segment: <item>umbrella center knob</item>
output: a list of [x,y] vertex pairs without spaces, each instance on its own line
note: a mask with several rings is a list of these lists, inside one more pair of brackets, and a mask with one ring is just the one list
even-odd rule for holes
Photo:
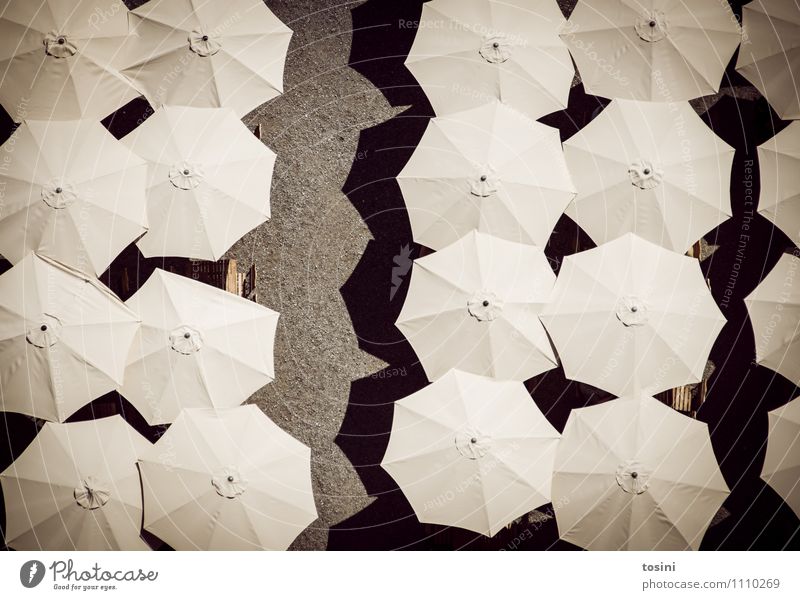
[[652,162],[645,159],[638,159],[629,164],[628,172],[632,185],[644,190],[652,189],[660,185],[663,179],[663,170]]
[[493,170],[489,165],[479,165],[476,170],[479,174],[470,182],[471,194],[480,197],[487,197],[491,196],[497,192],[498,182]]
[[467,309],[470,315],[479,321],[492,321],[502,314],[503,301],[496,296],[493,292],[483,290],[475,293],[467,303]]
[[489,35],[484,38],[479,50],[480,56],[486,61],[493,64],[498,64],[506,62],[510,57],[512,53],[512,45],[504,35]]
[[54,31],[50,31],[44,36],[43,41],[46,55],[59,59],[71,57],[77,52],[77,47],[70,40],[68,35]]
[[190,190],[195,188],[200,185],[203,179],[203,169],[199,165],[190,163],[185,160],[175,164],[170,168],[169,175],[170,182],[177,188],[185,190]]
[[77,199],[77,192],[73,185],[58,178],[42,186],[41,191],[41,195],[42,201],[52,208],[57,209],[63,209],[74,203]]
[[32,345],[39,348],[47,348],[53,346],[58,342],[61,329],[61,323],[56,317],[46,314],[42,314],[26,332],[26,341]]
[[95,510],[105,505],[111,497],[110,486],[96,477],[90,476],[83,479],[80,485],[74,488],[73,495],[78,505],[87,510]]
[[454,442],[460,454],[465,458],[472,460],[478,460],[487,454],[491,447],[491,438],[475,428],[469,426],[456,434]]
[[199,351],[203,345],[203,339],[201,333],[197,330],[188,326],[182,325],[172,330],[169,335],[169,340],[172,350],[184,355],[190,355]]
[[212,486],[219,495],[225,498],[234,499],[246,491],[248,482],[243,478],[237,468],[233,466],[226,466],[221,468],[212,474]]
[[652,13],[646,14],[639,17],[635,24],[635,29],[638,36],[643,40],[649,42],[657,42],[662,40],[668,35],[668,25],[663,11],[653,11]]
[[641,464],[634,460],[628,460],[619,465],[615,475],[617,483],[623,492],[637,495],[646,491],[649,485],[649,471]]
[[634,327],[643,325],[648,321],[647,308],[644,302],[639,298],[632,296],[626,296],[618,300],[615,312],[618,319],[625,327]]
[[200,29],[196,29],[191,31],[188,37],[189,46],[192,52],[201,57],[207,57],[212,56],[219,52],[221,48],[221,37],[213,32],[207,32]]

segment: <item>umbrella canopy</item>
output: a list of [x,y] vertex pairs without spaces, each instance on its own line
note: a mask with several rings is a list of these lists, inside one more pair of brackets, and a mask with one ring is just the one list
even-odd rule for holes
[[136,464],[138,457],[150,447],[149,442],[133,429],[119,415],[106,418],[66,424],[47,423],[22,454],[0,476],[6,510],[5,544],[17,550],[146,550],[150,549],[140,537],[142,506],[140,479]]
[[0,277],[0,398],[3,411],[17,412],[52,421],[62,421],[90,401],[114,389],[122,383],[126,357],[139,325],[138,317],[131,311],[109,290],[97,280],[42,256],[32,253]]
[[204,107],[230,107],[240,117],[282,93],[284,66],[292,31],[269,10],[262,0],[228,0],[224,3],[192,0],[151,0],[131,12],[132,37],[126,48],[123,73],[142,91],[152,106],[177,105]]
[[400,486],[421,522],[460,527],[491,537],[516,518],[549,502],[553,460],[559,434],[543,415],[521,382],[499,381],[454,370],[427,387],[395,403],[392,431],[382,466]]
[[788,2],[784,0],[754,0],[742,8],[744,39],[737,61],[736,69],[758,89],[783,120],[800,120],[800,100],[798,74],[800,70],[800,10],[796,2]]
[[122,140],[134,152],[145,159],[149,165],[147,199],[147,210],[151,229],[137,244],[144,256],[178,256],[216,261],[241,237],[270,217],[269,198],[275,155],[255,137],[230,109],[165,107],[158,110],[141,125]]
[[128,33],[127,8],[117,0],[85,0],[69,2],[62,0],[0,0],[0,71],[2,78],[0,89],[0,102],[16,123],[26,119],[55,120],[102,119],[140,94],[112,66]]
[[274,379],[273,345],[279,314],[249,300],[185,277],[157,269],[140,289],[125,304],[142,318],[142,326],[131,347],[123,385],[119,390],[139,411],[151,425],[172,422],[183,407],[230,407],[239,405],[258,389]]
[[542,250],[538,247],[514,243],[473,231],[457,242],[438,252],[415,261],[406,300],[396,325],[412,345],[430,380],[436,380],[452,368],[503,379],[522,381],[555,367],[558,363],[547,335],[537,316],[549,298],[556,279]]
[[502,103],[493,102],[480,107],[430,121],[425,134],[398,179],[408,210],[415,241],[436,250],[456,241],[471,230],[479,230],[507,240],[544,246],[563,212],[575,193],[564,159],[558,130],[536,122]]
[[144,494],[144,527],[177,550],[285,550],[302,530],[317,518],[311,482],[309,448],[280,429],[255,406],[250,405],[229,409],[186,409],[153,447],[141,456],[140,465]]
[[757,363],[779,373],[796,385],[800,385],[800,257],[792,254],[783,254],[773,269],[745,299],[754,334]]
[[571,52],[587,92],[599,96],[661,102],[673,102],[691,99],[717,92],[726,67],[741,40],[740,27],[728,4],[717,0],[694,0],[690,2],[676,2],[672,0],[653,0],[646,2],[631,0],[579,0],[561,35]]
[[597,248],[566,257],[562,265],[550,304],[542,310],[541,318],[557,349],[567,377],[592,385],[618,396],[638,392],[656,393],[674,387],[700,381],[711,349],[726,320],[714,302],[697,260],[664,249],[632,234],[626,235]]
[[589,550],[697,550],[708,526],[729,493],[713,451],[706,424],[682,415],[651,397],[637,395],[571,411],[556,452],[552,485],[552,500],[561,539]]
[[31,250],[52,257],[63,263],[92,274],[101,274],[124,248],[147,230],[145,190],[147,173],[146,163],[113,137],[99,122],[83,120],[58,122],[25,121],[2,147],[5,169],[0,170],[0,185],[5,194],[0,207],[0,253],[15,264]]
[[758,154],[761,186],[759,198],[758,212],[782,230],[796,245],[800,245],[800,123],[794,122],[768,141],[758,147]]
[[779,408],[769,412],[769,435],[764,465],[760,477],[775,490],[800,518],[800,397],[799,397]]
[[567,48],[557,35],[565,20],[556,2],[552,0],[434,0],[423,5],[423,10],[416,37],[405,64],[424,90],[437,115],[461,111],[483,104],[496,98],[513,106],[534,119],[566,107],[574,70]]
[[569,168],[573,175],[578,194],[566,212],[598,245],[629,232],[682,254],[703,235],[731,216],[730,195],[730,175],[735,149],[716,136],[697,115],[688,103],[664,104],[626,100],[615,100],[589,125],[565,142],[564,150]]

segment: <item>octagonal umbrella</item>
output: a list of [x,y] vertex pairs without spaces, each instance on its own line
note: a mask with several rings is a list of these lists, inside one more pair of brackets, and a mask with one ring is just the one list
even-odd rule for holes
[[153,447],[141,456],[140,465],[144,494],[144,528],[178,550],[285,550],[304,528],[317,518],[311,483],[309,448],[280,429],[254,405],[227,409],[186,409]]
[[132,403],[151,425],[172,422],[184,407],[228,407],[240,405],[254,392],[274,379],[273,345],[279,314],[251,301],[183,276],[157,269],[146,282],[125,304],[142,318],[142,325],[132,344],[125,373],[124,385],[119,388],[120,393]]
[[69,268],[48,258],[32,253],[0,277],[0,403],[3,411],[17,412],[48,420],[61,421],[92,400],[114,389],[122,383],[126,357],[139,324],[138,317],[95,278]]
[[800,397],[792,401],[779,408],[769,412],[769,430],[768,441],[765,459],[761,474],[761,478],[775,490],[799,517],[800,515]]
[[0,89],[0,102],[14,120],[20,122],[25,119],[53,120],[102,119],[140,94],[115,69],[115,60],[128,33],[127,8],[117,0],[84,0],[73,2],[58,0],[1,0],[0,5],[0,71],[2,78]]
[[752,83],[768,101],[783,120],[800,120],[800,77],[800,8],[797,3],[784,0],[753,0],[742,8],[744,39],[737,61],[736,69]]
[[728,495],[729,490],[717,464],[706,424],[684,416],[653,398],[637,395],[571,411],[556,452],[552,485],[552,499],[560,538],[589,550],[697,550],[711,521]]
[[499,381],[454,370],[427,387],[395,403],[392,430],[382,466],[398,484],[414,509],[420,522],[462,527],[490,537],[516,518],[549,502],[553,460],[559,434],[536,406],[522,383]]
[[436,251],[454,242],[473,229],[513,241],[544,246],[564,210],[574,196],[574,188],[565,163],[558,131],[534,121],[502,103],[492,102],[486,105],[430,121],[426,131],[410,160],[397,178],[403,194],[416,241]]
[[122,140],[132,150],[146,160],[149,166],[148,173],[147,208],[150,230],[137,244],[144,256],[178,256],[216,261],[242,236],[268,219],[270,215],[269,197],[275,154],[257,139],[230,109],[175,107],[165,107],[158,110],[141,125]]
[[152,106],[177,105],[204,107],[230,107],[241,117],[283,92],[283,72],[292,31],[277,18],[261,0],[229,0],[223,3],[191,0],[152,0],[131,11],[132,36],[125,52],[123,73],[142,91]]
[[30,251],[35,251],[91,274],[101,274],[125,247],[144,233],[147,225],[145,193],[147,164],[114,138],[99,122],[83,120],[58,122],[25,121],[0,150],[4,158],[5,169],[0,170],[0,184],[5,194],[0,207],[0,253],[14,264]]
[[534,246],[518,244],[473,231],[457,242],[434,254],[415,260],[407,296],[396,325],[412,345],[429,379],[433,382],[452,368],[503,379],[522,381],[555,367],[558,363],[547,335],[537,315],[549,299],[556,278],[542,250]]
[[498,98],[535,119],[566,107],[574,70],[567,48],[558,37],[564,18],[556,2],[552,0],[436,0],[424,4],[417,34],[405,64],[424,90],[437,115],[461,111]]
[[697,115],[688,103],[664,104],[615,99],[589,125],[565,142],[564,152],[577,189],[577,197],[565,211],[598,245],[629,232],[682,254],[703,235],[731,216],[730,195],[730,175],[735,149],[716,136]]
[[567,377],[592,385],[618,396],[638,392],[655,393],[678,386],[701,381],[711,348],[726,321],[712,297],[697,260],[664,249],[631,233],[596,248],[566,257],[563,263],[549,304],[542,309],[541,318],[557,349]]
[[758,203],[758,212],[783,231],[796,245],[800,245],[800,123],[794,122],[772,138],[758,147],[758,153],[761,188]]
[[140,537],[142,513],[141,485],[136,461],[151,445],[118,415],[106,418],[66,424],[47,423],[21,455],[0,475],[6,511],[5,543],[15,550],[145,550],[150,549]]
[[691,99],[717,92],[727,65],[740,42],[741,32],[737,20],[727,3],[716,0],[694,0],[690,2],[676,2],[672,0],[653,0],[646,2],[627,0],[579,0],[561,35],[571,52],[587,92],[599,96],[661,102],[673,102]]
[[770,272],[744,300],[754,332],[756,359],[757,363],[779,373],[796,385],[800,385],[800,257],[792,254],[784,254]]

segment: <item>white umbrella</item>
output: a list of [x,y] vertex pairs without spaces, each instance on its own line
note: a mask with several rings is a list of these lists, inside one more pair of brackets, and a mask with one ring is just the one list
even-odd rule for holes
[[501,381],[452,370],[436,382],[395,403],[392,430],[382,466],[399,485],[421,522],[460,527],[491,537],[515,519],[550,501],[550,484],[555,450],[559,435],[535,404],[522,383]]
[[696,259],[668,251],[630,233],[597,248],[566,257],[561,267],[550,304],[542,310],[541,318],[557,349],[567,377],[592,385],[618,396],[638,392],[654,393],[701,380],[710,351],[725,321],[708,288]]
[[742,8],[744,39],[738,58],[736,67],[737,71],[747,78],[765,97],[781,118],[785,120],[800,119],[800,43],[800,10],[796,2],[788,2],[784,0],[753,0]]
[[0,207],[0,253],[14,264],[32,250],[91,274],[101,274],[126,246],[144,233],[147,227],[145,190],[147,174],[147,164],[114,138],[99,122],[83,120],[61,122],[25,121],[2,147],[5,168],[0,171],[0,186],[5,194]]
[[230,109],[163,107],[121,141],[146,160],[149,166],[148,204],[149,232],[136,244],[145,256],[178,256],[216,261],[242,236],[270,217],[269,197],[275,154],[255,137]]
[[107,418],[66,424],[47,423],[21,455],[0,475],[6,511],[5,543],[16,550],[146,550],[150,549],[140,537],[142,514],[141,484],[136,461],[151,445],[118,415]]
[[113,63],[128,33],[127,8],[118,0],[83,0],[72,2],[60,0],[0,0],[0,102],[15,121],[19,122],[27,118],[45,120],[102,119],[140,94],[115,69]]
[[406,300],[396,325],[412,345],[430,380],[436,380],[452,368],[503,379],[522,381],[556,367],[558,363],[547,335],[538,318],[539,312],[549,298],[556,279],[542,250],[538,247],[514,243],[473,231],[457,242],[438,252],[415,261]]
[[172,422],[183,407],[232,407],[242,403],[254,392],[274,379],[273,349],[278,313],[249,300],[185,277],[157,269],[146,282],[126,303],[131,310],[140,315],[142,326],[131,347],[123,385],[118,391],[133,404],[151,425]]
[[765,460],[760,477],[775,490],[800,518],[800,397],[768,413],[769,427],[768,441]]
[[405,64],[424,90],[437,115],[460,111],[480,105],[496,98],[513,106],[534,119],[566,107],[574,70],[567,48],[558,37],[564,18],[555,0],[434,0],[423,5],[423,10],[416,37]]
[[741,40],[740,27],[727,2],[716,0],[694,0],[690,1],[654,0],[645,3],[634,0],[579,0],[561,35],[571,52],[587,92],[598,96],[664,102],[687,100],[717,92],[726,67]]
[[114,389],[122,383],[126,357],[139,324],[138,318],[109,290],[97,280],[37,254],[30,254],[0,277],[0,402],[4,411],[17,412],[48,420],[61,421],[92,400]]
[[589,550],[697,550],[708,526],[730,492],[717,464],[706,424],[684,416],[651,397],[637,395],[571,411],[556,452],[552,485],[552,499],[560,538]]
[[398,176],[416,241],[435,250],[454,242],[473,229],[513,241],[544,246],[558,220],[575,193],[564,159],[558,131],[534,121],[502,103],[492,102],[483,106],[448,116],[433,118],[409,162]]
[[758,212],[782,230],[796,245],[800,245],[800,123],[794,122],[771,139],[758,147],[758,154],[761,186],[758,204]]
[[151,0],[131,12],[132,37],[125,54],[123,72],[144,94],[152,106],[173,105],[232,108],[240,117],[282,93],[284,66],[292,31],[277,18],[261,0],[228,0],[224,3],[192,0]]
[[615,99],[601,114],[564,144],[564,152],[577,189],[577,196],[566,212],[598,245],[632,231],[647,240],[682,254],[703,235],[731,216],[730,195],[730,175],[735,149],[716,136],[697,115],[688,103],[664,104]]
[[756,357],[757,363],[779,373],[796,385],[800,385],[800,257],[792,254],[783,254],[772,270],[744,300],[754,332]]
[[186,409],[153,447],[141,456],[140,464],[144,493],[144,528],[177,550],[285,550],[302,530],[317,518],[310,476],[310,450],[278,427],[254,405],[228,409]]

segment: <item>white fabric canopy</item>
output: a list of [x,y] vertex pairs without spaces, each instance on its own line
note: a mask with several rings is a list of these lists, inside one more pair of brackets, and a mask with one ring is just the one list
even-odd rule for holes
[[437,115],[452,113],[484,104],[498,98],[535,119],[566,107],[574,70],[567,48],[558,37],[564,18],[555,0],[435,0],[425,3],[415,39],[405,64],[424,90]]
[[131,347],[123,385],[119,390],[151,424],[173,422],[182,408],[201,407],[232,407],[242,403],[254,392],[274,379],[273,346],[279,314],[249,300],[185,277],[157,269],[146,282],[125,304],[142,318],[142,326]]
[[518,517],[549,502],[553,460],[559,434],[543,415],[520,382],[499,381],[458,371],[451,371],[438,381],[395,403],[392,432],[382,465],[398,484],[414,509],[420,522],[455,526],[491,536]]
[[664,249],[632,234],[627,234],[597,248],[565,257],[549,304],[542,309],[541,318],[556,347],[567,377],[600,388],[618,396],[638,392],[656,393],[674,387],[700,381],[711,349],[725,321],[709,290],[697,260]]
[[800,257],[790,254],[783,254],[772,270],[744,300],[753,329],[755,341],[756,359],[759,364],[779,373],[796,385],[800,385]]
[[415,260],[406,300],[396,325],[413,347],[430,380],[436,380],[452,368],[503,379],[522,381],[555,367],[558,363],[547,335],[538,318],[539,312],[550,297],[555,277],[542,250],[534,246],[518,244],[473,231],[457,242],[438,252]]
[[6,513],[5,542],[15,550],[105,551],[110,550],[150,550],[140,536],[142,513],[141,485],[136,461],[151,445],[118,415],[106,418],[65,424],[47,423],[17,460],[0,474]]
[[96,121],[81,120],[59,122],[25,121],[0,150],[5,168],[0,171],[0,185],[3,191],[3,201],[0,205],[0,253],[15,264],[31,251],[46,255],[87,273],[100,275],[126,246],[143,234],[147,228],[145,192],[147,177],[146,163],[113,137]]
[[637,395],[571,411],[556,452],[552,485],[552,501],[561,538],[588,550],[698,550],[708,526],[730,492],[717,464],[706,424],[682,415],[651,397]]
[[16,123],[26,119],[51,120],[102,119],[140,94],[113,66],[128,32],[128,11],[120,0],[0,0],[0,70],[2,82],[0,86],[0,102]]
[[800,8],[797,3],[785,0],[754,0],[744,6],[742,10],[744,36],[736,67],[737,71],[747,78],[766,98],[781,118],[785,120],[800,120]]
[[800,397],[769,413],[769,428],[768,441],[765,460],[760,477],[773,488],[800,518]]
[[257,139],[230,109],[213,108],[165,107],[158,110],[141,125],[122,140],[132,150],[146,160],[149,166],[148,175],[147,208],[150,230],[137,244],[145,257],[160,256],[176,256],[217,261],[241,237],[270,217],[270,187],[276,155]]
[[114,389],[122,383],[127,355],[140,321],[114,294],[94,278],[68,268],[50,259],[32,253],[0,277],[0,397],[2,410],[21,413],[48,420],[61,421],[94,399]]
[[787,235],[796,245],[800,245],[800,123],[794,122],[772,138],[758,147],[758,155],[761,187],[758,203],[758,212],[771,221]]
[[660,102],[678,102],[718,92],[724,71],[740,42],[741,32],[737,21],[727,2],[716,0],[694,0],[690,1],[656,0],[641,2],[635,0],[579,0],[561,35],[571,52],[588,93],[609,98],[624,98]]
[[564,158],[558,131],[532,120],[502,103],[492,102],[486,105],[430,121],[426,131],[410,160],[397,178],[405,200],[415,241],[436,250],[454,242],[473,229],[512,241],[544,246],[558,220],[575,193]]
[[221,2],[190,0],[152,0],[130,12],[132,35],[126,46],[123,72],[144,94],[152,106],[177,105],[204,107],[230,107],[240,117],[282,93],[284,68],[292,31],[277,18],[261,0],[228,0]]
[[688,103],[664,104],[615,99],[589,124],[564,143],[564,151],[578,194],[566,212],[598,245],[632,231],[644,239],[680,253],[684,252],[703,235],[731,216],[730,195],[731,170],[735,149],[716,136],[697,115]]
[[227,409],[186,409],[152,448],[141,456],[140,465],[144,494],[144,528],[177,550],[285,550],[299,533],[317,518],[310,476],[310,449],[280,429],[254,405]]

